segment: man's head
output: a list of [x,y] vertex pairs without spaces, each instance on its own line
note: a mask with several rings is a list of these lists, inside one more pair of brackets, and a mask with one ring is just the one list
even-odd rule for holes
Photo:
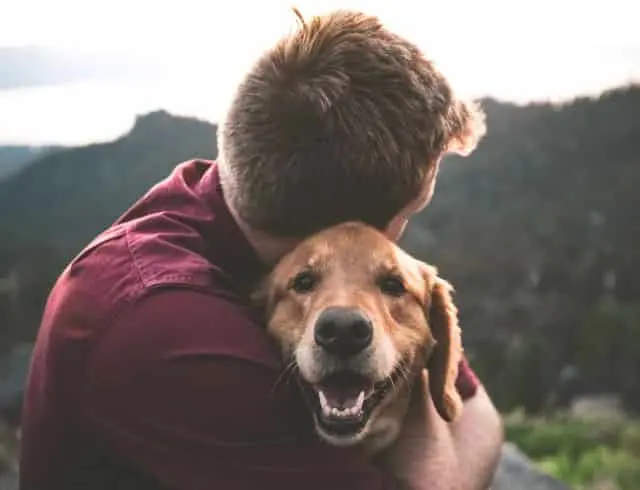
[[384,28],[377,18],[354,12],[338,11],[305,23],[301,18],[298,30],[281,40],[258,60],[238,88],[220,131],[220,171],[225,194],[236,215],[251,229],[274,236],[301,237],[340,222],[358,220],[384,231],[392,238],[398,238],[408,218],[426,205],[431,196],[440,158],[449,150],[467,154],[474,149],[485,129],[482,111],[473,104],[457,99],[447,81],[413,44]]

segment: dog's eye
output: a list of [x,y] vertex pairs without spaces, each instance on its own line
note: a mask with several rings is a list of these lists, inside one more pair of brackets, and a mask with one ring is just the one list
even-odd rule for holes
[[290,287],[297,293],[301,294],[311,292],[314,288],[318,280],[317,275],[310,271],[304,271],[299,273],[292,279]]
[[387,295],[396,297],[401,296],[406,292],[405,286],[403,281],[400,277],[393,275],[387,276],[381,278],[379,282],[379,286],[382,292]]

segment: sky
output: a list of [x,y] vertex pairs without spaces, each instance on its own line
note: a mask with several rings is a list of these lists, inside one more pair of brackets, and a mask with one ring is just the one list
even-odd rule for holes
[[640,29],[636,29],[640,11],[633,0],[526,0],[516,1],[488,0],[391,0],[299,0],[295,1],[205,0],[113,0],[97,2],[82,0],[0,0],[0,46],[42,45],[80,52],[113,52],[143,55],[164,66],[163,75],[150,80],[100,81],[0,91],[0,143],[37,143],[78,144],[112,139],[129,130],[137,114],[160,108],[176,113],[216,121],[225,108],[238,80],[261,52],[296,25],[290,7],[297,6],[305,16],[339,8],[354,8],[379,16],[387,26],[418,44],[451,80],[461,94],[476,97],[487,95],[517,102],[544,99],[560,100],[583,94],[595,94],[604,89],[640,79]]

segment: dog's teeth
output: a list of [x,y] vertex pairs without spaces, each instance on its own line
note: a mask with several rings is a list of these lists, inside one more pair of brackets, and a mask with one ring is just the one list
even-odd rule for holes
[[351,409],[354,413],[354,415],[359,413],[362,411],[364,403],[365,396],[365,392],[361,391],[357,399],[355,404]]
[[331,415],[332,411],[331,407],[329,405],[325,394],[320,390],[318,391],[319,399],[323,416],[328,417]]
[[347,412],[352,415],[356,415],[360,413],[362,411],[364,404],[365,396],[365,392],[361,391],[353,405],[344,409]]
[[347,407],[340,409],[336,407],[331,407],[326,396],[322,390],[318,390],[319,401],[322,414],[325,417],[345,418],[357,416],[362,412],[365,398],[365,394],[362,390],[353,405],[351,407]]

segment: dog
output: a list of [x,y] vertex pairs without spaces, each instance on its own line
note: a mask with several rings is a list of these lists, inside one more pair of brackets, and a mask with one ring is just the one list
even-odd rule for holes
[[323,441],[336,446],[360,445],[371,455],[389,446],[399,435],[417,373],[426,368],[428,372],[428,390],[438,414],[448,422],[455,420],[463,406],[455,384],[462,348],[456,307],[452,300],[452,285],[438,276],[436,268],[412,257],[374,228],[357,222],[347,222],[321,231],[303,241],[279,261],[254,292],[253,299],[266,313],[267,331],[281,349],[285,363],[294,370],[313,414],[316,432]]

